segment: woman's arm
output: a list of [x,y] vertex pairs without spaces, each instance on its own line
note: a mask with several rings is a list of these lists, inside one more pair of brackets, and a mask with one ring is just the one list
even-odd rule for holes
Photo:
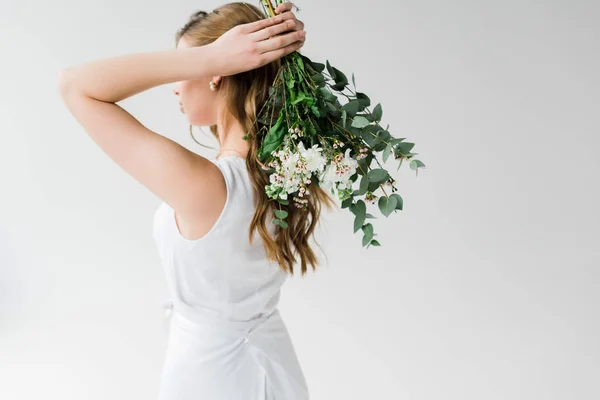
[[66,93],[70,90],[75,90],[80,94],[104,102],[115,103],[151,88],[165,84],[186,80],[191,80],[219,74],[212,69],[215,63],[210,61],[214,56],[210,45],[198,47],[128,54],[90,62],[70,67],[62,71],[59,80],[59,87],[62,94]]
[[212,188],[223,183],[218,168],[212,162],[190,151],[173,141],[147,128],[128,112],[116,103],[143,91],[162,84],[205,77],[234,74],[264,65],[299,48],[300,31],[274,37],[300,24],[290,11],[276,17],[238,26],[223,35],[216,41],[204,46],[124,55],[90,62],[65,69],[60,75],[59,90],[64,102],[77,121],[94,141],[110,158],[135,179],[168,204],[183,218],[193,217],[211,201]]

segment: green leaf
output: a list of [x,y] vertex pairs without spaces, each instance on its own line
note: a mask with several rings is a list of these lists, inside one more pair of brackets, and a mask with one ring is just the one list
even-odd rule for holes
[[381,168],[376,168],[378,169],[371,169],[367,174],[369,181],[373,182],[378,183],[378,184],[387,180],[389,176],[387,171],[386,170]]
[[357,195],[363,195],[367,192],[369,180],[367,175],[363,175],[361,178],[361,179]]
[[282,228],[288,228],[288,223],[286,221],[281,220],[280,219],[279,224]]
[[363,236],[362,241],[362,245],[363,247],[367,245],[369,243],[370,239],[366,234],[364,235]]
[[363,128],[369,125],[370,123],[367,118],[366,118],[363,116],[356,116],[353,120],[351,126],[357,128]]
[[331,65],[330,64],[328,60],[326,60],[326,66],[330,76],[334,80],[336,79],[336,75],[335,71]]
[[370,223],[368,223],[361,227],[366,236],[371,240],[373,236],[373,225]]
[[421,167],[425,167],[425,163],[424,165],[420,160],[415,159],[410,162],[410,168],[416,170],[416,169]]
[[294,86],[296,82],[297,81],[293,78],[292,78],[286,81],[287,88],[292,89]]
[[377,105],[374,109],[373,114],[373,118],[374,116],[375,120],[380,121],[382,117],[382,108],[381,104],[377,104]]
[[348,84],[348,82],[347,78],[343,72],[338,69],[334,67],[331,68],[335,71],[335,77],[336,83],[338,83],[346,85]]
[[372,192],[373,192],[379,188],[380,182],[374,181],[370,181],[369,183],[368,190]]
[[305,96],[304,92],[300,92],[297,98],[291,102],[292,105],[296,104],[302,101],[306,98],[306,94]]
[[288,226],[287,222],[280,220],[276,218],[274,218],[272,222],[282,227],[283,228],[287,228]]
[[350,207],[353,203],[352,202],[352,198],[349,198],[341,202],[341,206],[342,210],[344,208]]
[[316,73],[318,74],[311,75],[311,79],[312,79],[314,83],[321,87],[325,85],[325,77],[320,73]]
[[363,200],[359,200],[359,201],[352,206],[351,205],[351,210],[355,215],[356,216],[354,222],[354,233],[355,233],[361,228],[364,223],[366,216],[366,205]]
[[277,201],[281,204],[285,205],[289,205],[289,201],[288,199],[284,199],[278,198]]
[[388,143],[383,152],[382,157],[382,158],[384,162],[387,161],[388,158],[391,152],[392,148],[392,147],[391,143]]
[[378,218],[369,213],[366,214],[366,219],[376,219]]
[[305,72],[304,63],[302,57],[296,57],[296,61],[298,65],[303,72]]
[[400,168],[402,164],[403,160],[401,157],[399,163],[397,170],[397,172]]
[[396,199],[396,204],[395,209],[403,210],[402,209],[403,205],[403,200],[401,196],[399,194],[395,193],[390,195],[390,198],[393,198],[392,197]]
[[396,151],[403,155],[405,155],[410,152],[410,151],[414,146],[415,145],[414,143],[404,142],[405,143],[401,143],[396,147]]
[[370,99],[365,93],[357,92],[356,94],[357,100],[359,103],[359,110],[361,111],[363,110],[371,104]]
[[263,140],[262,147],[260,155],[261,161],[264,161],[266,157],[270,155],[272,151],[279,147],[287,130],[284,121],[284,114],[285,113],[281,112],[276,123],[271,128]]
[[310,61],[310,63],[313,69],[318,72],[320,73],[325,69],[325,65],[324,64],[312,61]]
[[355,77],[353,72],[352,74],[352,81],[355,92],[356,90]]
[[393,197],[389,197],[381,196],[379,199],[378,204],[379,208],[383,215],[387,217],[393,212],[396,207],[397,198]]
[[377,246],[381,246],[379,242],[377,240],[373,239],[370,243],[370,245]]
[[353,214],[358,215],[366,215],[366,205],[363,200],[359,200],[355,203],[350,206],[350,210]]
[[281,219],[285,219],[288,215],[288,212],[285,210],[283,210],[275,209],[274,212],[277,217]]
[[365,219],[365,216],[356,215],[354,222],[353,231],[353,233],[355,233],[361,228],[364,223]]
[[342,126],[345,130],[346,127],[347,113],[346,109],[343,109],[342,112]]
[[343,105],[340,109],[342,110],[346,110],[348,115],[351,117],[354,117],[358,111],[360,104],[357,100],[354,99]]

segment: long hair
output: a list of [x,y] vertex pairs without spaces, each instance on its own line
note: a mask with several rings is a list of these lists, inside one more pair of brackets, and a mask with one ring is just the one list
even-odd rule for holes
[[[244,127],[250,148],[245,162],[252,184],[256,210],[249,228],[248,236],[251,244],[255,231],[259,233],[268,258],[276,262],[284,271],[293,275],[293,266],[299,256],[302,276],[306,273],[308,264],[315,270],[319,262],[309,243],[320,217],[322,203],[330,210],[335,206],[334,201],[324,189],[313,183],[309,186],[308,209],[298,209],[291,201],[289,205],[279,205],[276,200],[269,198],[265,192],[265,187],[270,184],[268,176],[262,168],[258,158],[258,152],[263,135],[256,123],[257,114],[268,98],[270,89],[282,65],[279,59],[259,68],[222,78],[219,89],[225,95],[227,112],[225,114],[238,121]],[[213,42],[226,32],[237,25],[250,23],[267,17],[259,8],[244,2],[232,2],[219,7],[210,13],[198,11],[191,15],[188,22],[176,32],[176,45],[182,37],[192,46],[202,46]],[[274,227],[274,238],[270,233],[267,224],[272,224],[274,206],[288,211],[286,219],[288,228]],[[217,125],[210,125],[210,131],[219,140]]]

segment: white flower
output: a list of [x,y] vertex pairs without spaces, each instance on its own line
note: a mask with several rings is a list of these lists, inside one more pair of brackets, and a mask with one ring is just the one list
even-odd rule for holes
[[325,187],[330,188],[335,184],[338,183],[339,189],[350,189],[354,183],[350,181],[350,177],[355,174],[358,163],[356,160],[349,156],[350,149],[348,148],[345,153],[343,158],[338,163],[332,162],[327,165],[325,171],[321,174],[320,181],[323,182]]
[[327,189],[330,189],[336,181],[337,175],[336,177],[335,171],[336,169],[335,164],[329,163],[319,177],[320,185]]
[[297,176],[291,176],[285,180],[284,184],[283,185],[284,190],[288,193],[292,193],[296,192],[299,188],[300,182],[300,177],[296,175]]
[[303,158],[305,158],[307,164],[307,168],[310,172],[321,171],[324,169],[327,160],[321,153],[323,149],[318,146],[318,144],[313,145],[310,149],[305,149],[303,142],[300,142],[298,145],[299,151]]
[[347,148],[344,155],[344,164],[350,167],[351,174],[350,172],[349,175],[353,175],[356,171],[356,167],[358,166],[358,161],[353,158],[349,156],[350,148]]
[[282,160],[282,168],[285,172],[286,170],[286,175],[290,175],[295,171],[297,163],[299,159],[299,154],[297,153],[286,153],[288,154],[287,159]]

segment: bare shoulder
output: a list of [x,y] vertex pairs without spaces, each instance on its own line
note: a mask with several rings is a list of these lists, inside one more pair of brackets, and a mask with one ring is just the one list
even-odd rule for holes
[[174,217],[181,236],[188,240],[196,240],[202,237],[212,229],[222,212],[224,208],[227,198],[227,188],[224,175],[219,167],[213,162],[203,157],[198,155],[199,159],[197,161],[200,166],[196,169],[195,176],[188,180],[196,183],[184,193],[180,193],[176,198],[185,198],[185,201],[179,201],[186,207],[181,207],[171,206],[175,212]]

